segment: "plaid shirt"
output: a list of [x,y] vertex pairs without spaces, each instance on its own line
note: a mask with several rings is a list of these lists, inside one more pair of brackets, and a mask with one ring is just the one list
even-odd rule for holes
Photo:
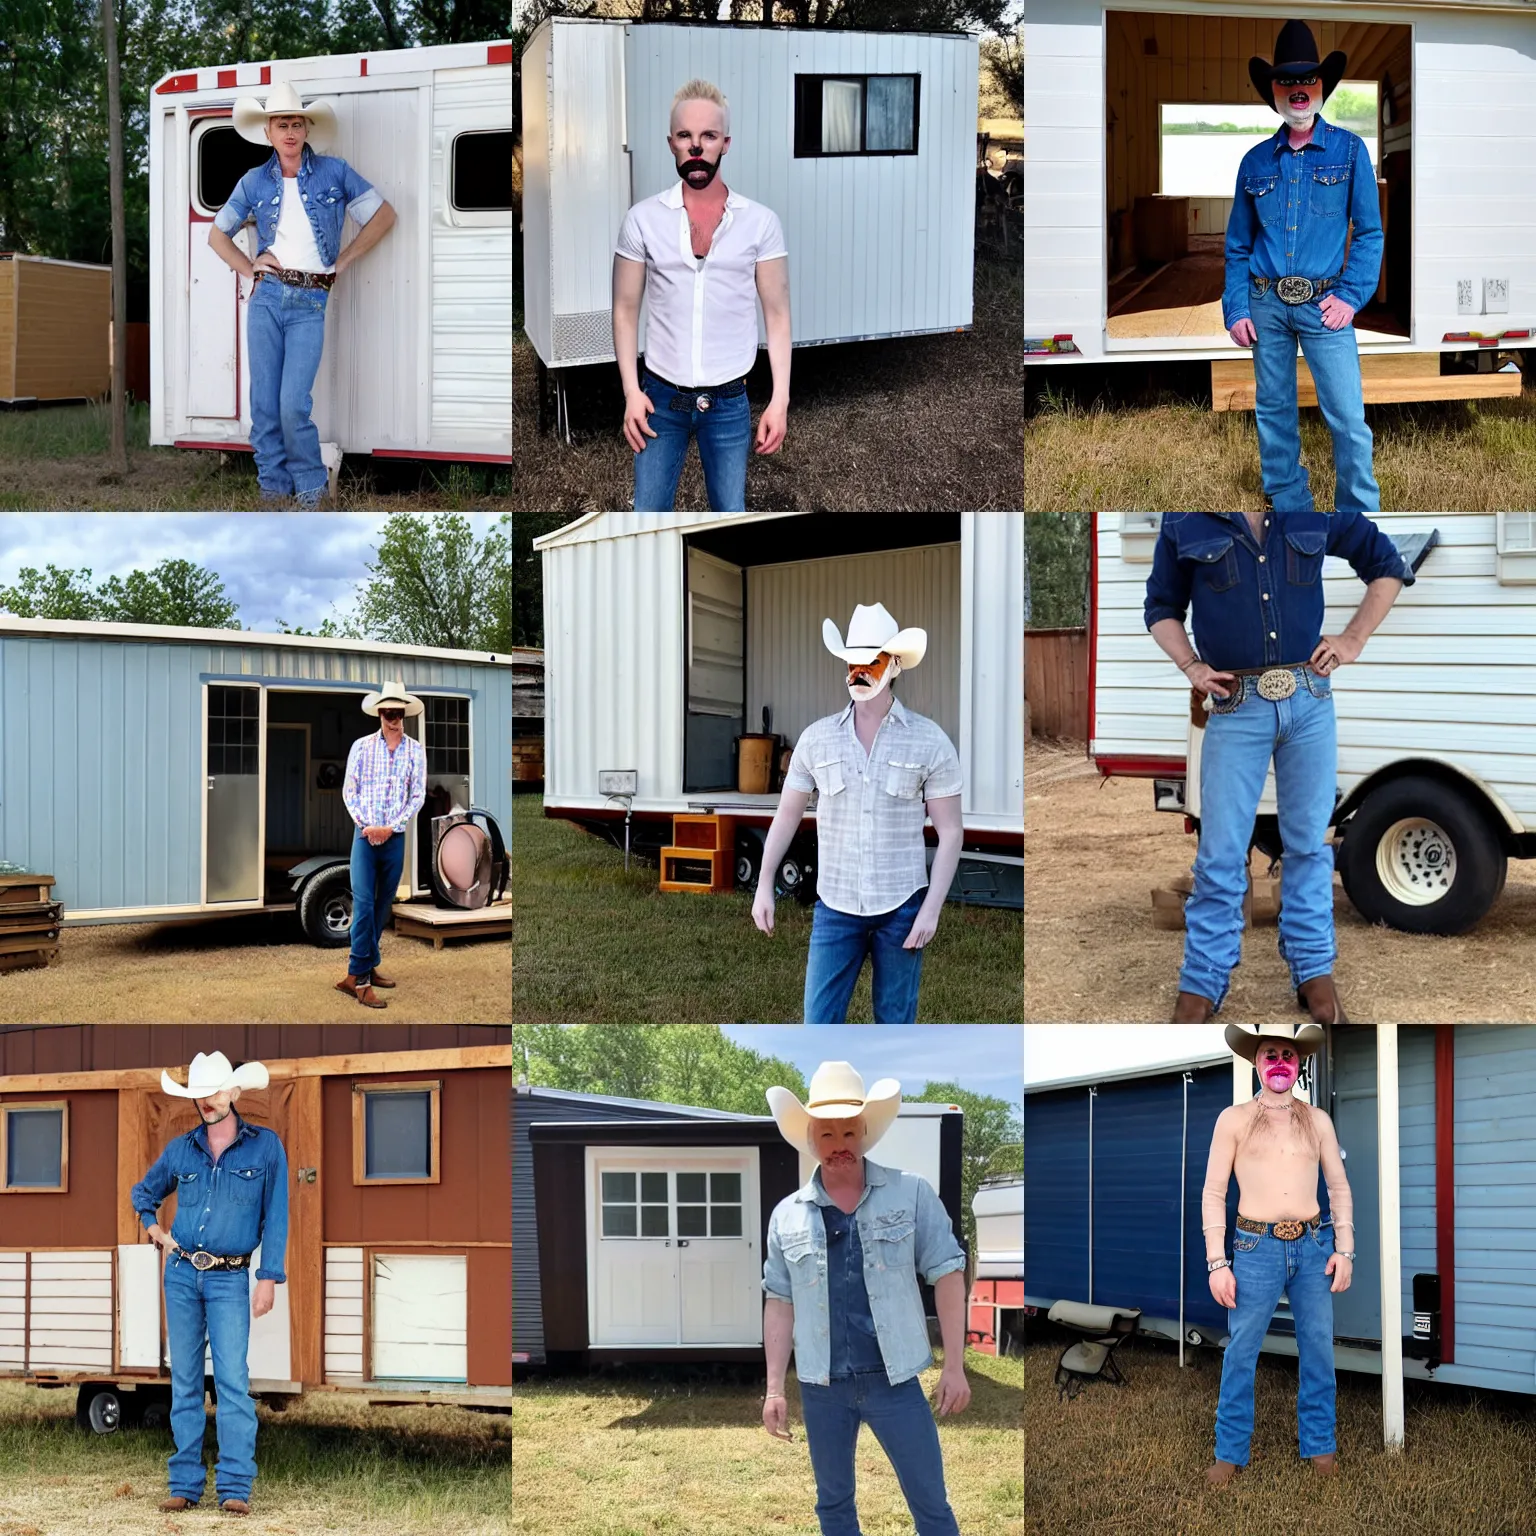
[[908,710],[895,697],[867,755],[856,736],[853,701],[841,713],[816,720],[800,735],[783,788],[804,792],[817,791],[818,895],[828,907],[851,915],[870,916],[892,911],[928,882],[924,837],[925,801],[959,795],[964,784],[955,748],[936,722]]
[[424,804],[426,789],[426,763],[424,745],[405,734],[392,754],[384,740],[382,730],[354,741],[350,748],[342,799],[357,828],[386,826],[401,834]]

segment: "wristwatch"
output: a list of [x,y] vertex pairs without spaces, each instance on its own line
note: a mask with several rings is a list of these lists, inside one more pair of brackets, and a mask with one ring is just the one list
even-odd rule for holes
[[1353,1251],[1345,1251],[1335,1250],[1335,1257],[1346,1259],[1352,1261],[1356,1260],[1357,1254]]
[[1208,1274],[1213,1274],[1220,1269],[1231,1266],[1231,1261],[1224,1256],[1214,1260],[1208,1260],[1207,1267]]

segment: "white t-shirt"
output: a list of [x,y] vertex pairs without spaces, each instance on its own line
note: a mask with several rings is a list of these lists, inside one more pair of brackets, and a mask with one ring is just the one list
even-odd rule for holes
[[282,191],[278,225],[271,248],[282,267],[290,270],[315,273],[335,272],[334,263],[328,264],[322,260],[308,215],[299,192],[297,176],[282,178]]
[[726,383],[747,373],[756,359],[758,343],[758,307],[754,268],[760,262],[788,256],[781,223],[774,211],[731,191],[708,253],[702,260],[694,256],[681,181],[666,191],[634,205],[627,213],[617,240],[616,254],[646,266],[645,304],[647,313],[644,352],[647,367],[679,387],[699,388]]

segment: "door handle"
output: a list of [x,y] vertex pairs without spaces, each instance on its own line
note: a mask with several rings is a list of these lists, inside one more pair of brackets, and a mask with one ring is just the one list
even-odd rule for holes
[[689,1246],[689,1240],[678,1239],[678,1248]]
[[300,1183],[315,1184],[317,1176],[317,1168],[309,1167],[296,1170],[296,1181]]

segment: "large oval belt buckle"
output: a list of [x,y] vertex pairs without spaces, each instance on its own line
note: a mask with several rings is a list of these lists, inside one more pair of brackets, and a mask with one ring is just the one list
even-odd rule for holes
[[1264,672],[1258,679],[1257,688],[1260,696],[1270,701],[1278,701],[1289,697],[1297,691],[1297,680],[1294,672],[1286,669],[1274,669]]
[[712,397],[708,392],[698,394],[696,401],[696,409],[702,412],[707,412],[712,406],[713,402]]
[[1304,304],[1313,296],[1314,288],[1311,280],[1302,276],[1288,275],[1277,280],[1276,291],[1283,302],[1292,305]]
[[190,1256],[190,1260],[194,1268],[200,1271],[205,1271],[213,1267],[216,1261],[216,1256],[204,1251],[199,1250]]
[[1300,1237],[1305,1229],[1306,1224],[1299,1220],[1284,1220],[1272,1224],[1272,1230],[1275,1237],[1287,1241],[1294,1240]]

